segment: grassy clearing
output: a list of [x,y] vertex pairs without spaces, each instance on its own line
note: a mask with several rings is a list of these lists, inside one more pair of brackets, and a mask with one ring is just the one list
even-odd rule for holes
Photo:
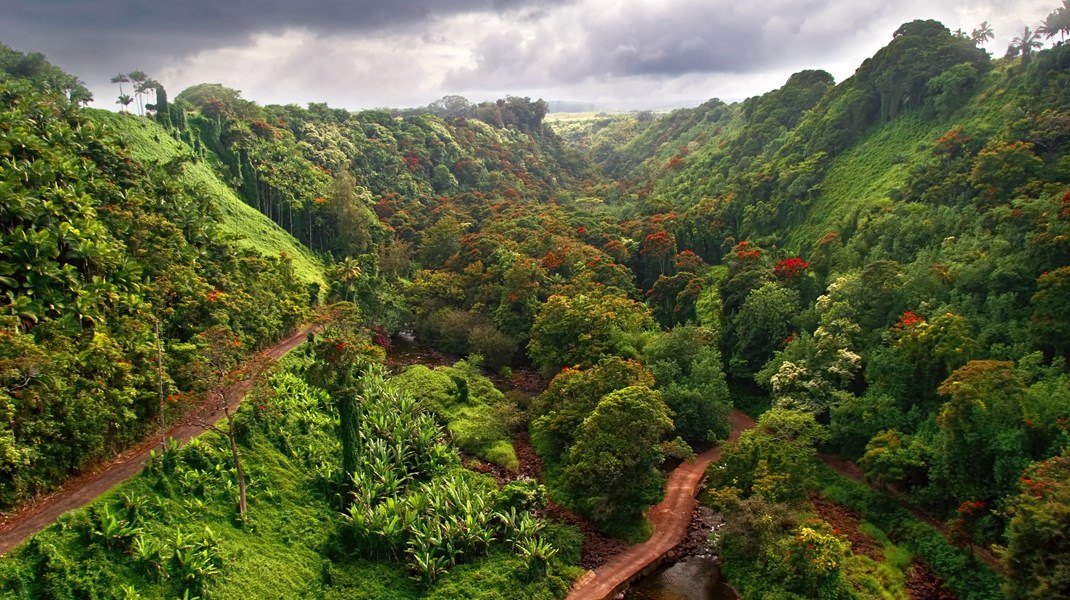
[[[254,208],[243,202],[231,188],[221,181],[207,160],[198,160],[185,167],[181,180],[187,189],[198,191],[213,199],[221,217],[220,228],[240,246],[250,248],[266,256],[287,255],[292,259],[295,273],[304,283],[318,283],[323,288],[326,284],[324,266],[316,256],[292,236]],[[134,158],[146,163],[164,163],[180,156],[193,156],[193,151],[185,144],[176,140],[156,122],[131,115],[91,109],[93,119],[108,126],[122,142]]]

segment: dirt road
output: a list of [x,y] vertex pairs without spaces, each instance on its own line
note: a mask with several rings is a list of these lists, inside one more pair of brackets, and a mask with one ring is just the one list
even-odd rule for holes
[[[566,600],[604,600],[611,597],[624,585],[678,544],[686,534],[691,513],[695,503],[694,495],[707,466],[720,458],[721,448],[717,447],[702,453],[693,464],[684,463],[670,474],[664,500],[649,510],[648,515],[654,525],[654,534],[645,542],[630,547],[599,568],[588,572],[576,582]],[[855,464],[835,456],[821,453],[820,458],[841,476],[857,481],[864,482],[861,470]],[[895,499],[917,518],[931,526],[946,537],[948,533],[945,525],[899,497]],[[736,440],[742,431],[756,426],[753,419],[737,410],[730,414],[732,429],[730,440]],[[984,548],[973,548],[974,554],[997,572],[1004,573],[1005,567],[994,554]]]
[[[682,541],[686,533],[695,504],[696,491],[708,465],[720,459],[721,449],[717,447],[700,454],[693,463],[683,463],[670,474],[663,501],[650,508],[647,514],[653,525],[654,533],[647,541],[630,547],[604,565],[586,574],[576,583],[568,596],[568,600],[604,600]],[[737,439],[742,431],[754,426],[754,420],[739,411],[733,411],[729,417],[732,428],[729,440]]]
[[[158,433],[119,455],[115,460],[89,472],[68,480],[60,489],[23,507],[0,524],[0,556],[4,555],[36,533],[47,527],[64,513],[86,505],[115,486],[140,472],[151,450],[159,446],[161,438]],[[232,409],[239,404],[262,370],[305,341],[313,326],[309,325],[302,328],[294,334],[250,358],[244,365],[246,378],[227,387],[224,392],[228,407]],[[166,435],[184,444],[204,432],[204,427],[195,423],[194,417],[213,424],[224,416],[221,406],[215,410],[204,410],[171,427]]]

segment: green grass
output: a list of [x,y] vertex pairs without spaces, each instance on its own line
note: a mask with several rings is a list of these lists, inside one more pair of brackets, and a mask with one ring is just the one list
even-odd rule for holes
[[[261,213],[241,200],[235,192],[219,179],[208,161],[199,160],[186,166],[181,181],[187,189],[201,191],[213,199],[221,217],[220,227],[225,234],[235,240],[238,245],[252,249],[266,256],[288,255],[292,260],[295,273],[304,283],[316,283],[325,289],[326,277],[323,264],[308,248]],[[108,126],[124,144],[134,158],[145,163],[163,163],[184,155],[191,156],[194,152],[184,143],[176,140],[156,122],[131,115],[101,110],[90,110],[94,120]]]
[[916,114],[907,114],[872,130],[845,152],[835,158],[820,186],[820,193],[814,202],[804,223],[791,231],[788,244],[792,249],[811,246],[826,233],[839,230],[844,220],[861,209],[884,206],[891,203],[889,192],[903,185],[907,180],[911,164],[928,151],[930,142],[934,141],[948,129],[948,123],[927,121]]

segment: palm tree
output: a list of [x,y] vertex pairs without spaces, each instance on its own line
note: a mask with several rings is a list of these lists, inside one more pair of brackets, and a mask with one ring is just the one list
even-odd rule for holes
[[345,300],[349,300],[350,287],[352,283],[361,277],[362,273],[359,260],[351,257],[348,257],[340,263],[337,268],[337,274],[340,281],[344,284],[346,291]]
[[130,78],[125,74],[121,73],[109,79],[112,84],[117,83],[120,88],[120,94],[117,103],[125,107],[130,104],[130,101],[123,101],[130,98],[124,92],[122,84],[130,82]]
[[994,33],[992,27],[987,21],[983,21],[980,25],[971,32],[971,38],[974,43],[978,45],[983,46],[990,40],[994,38]]
[[123,110],[127,110],[127,108],[133,101],[132,97],[124,93],[119,96],[116,103],[121,105]]
[[1065,39],[1065,35],[1070,32],[1070,0],[1064,0],[1063,5],[1050,13],[1046,18],[1041,26],[1037,30],[1037,34],[1044,34],[1049,40],[1059,34],[1061,39]]
[[1024,66],[1028,64],[1033,50],[1041,48],[1042,44],[1039,39],[1039,33],[1026,26],[1023,31],[1022,35],[1013,39],[1010,47],[1014,49],[1016,54],[1020,54],[1022,58],[1021,64]]

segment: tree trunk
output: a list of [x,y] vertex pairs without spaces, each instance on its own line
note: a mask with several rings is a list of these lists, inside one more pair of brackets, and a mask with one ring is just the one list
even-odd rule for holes
[[234,425],[234,421],[227,407],[224,407],[224,412],[228,420],[227,436],[233,459],[236,469],[236,475],[239,491],[239,513],[243,518],[247,508],[246,483],[244,473],[236,441],[236,437]]
[[154,328],[156,340],[157,360],[157,381],[159,408],[159,414],[161,438],[161,453],[166,449],[166,423],[164,411],[165,411],[165,397],[163,391],[162,344],[160,334],[159,318],[154,320]]

